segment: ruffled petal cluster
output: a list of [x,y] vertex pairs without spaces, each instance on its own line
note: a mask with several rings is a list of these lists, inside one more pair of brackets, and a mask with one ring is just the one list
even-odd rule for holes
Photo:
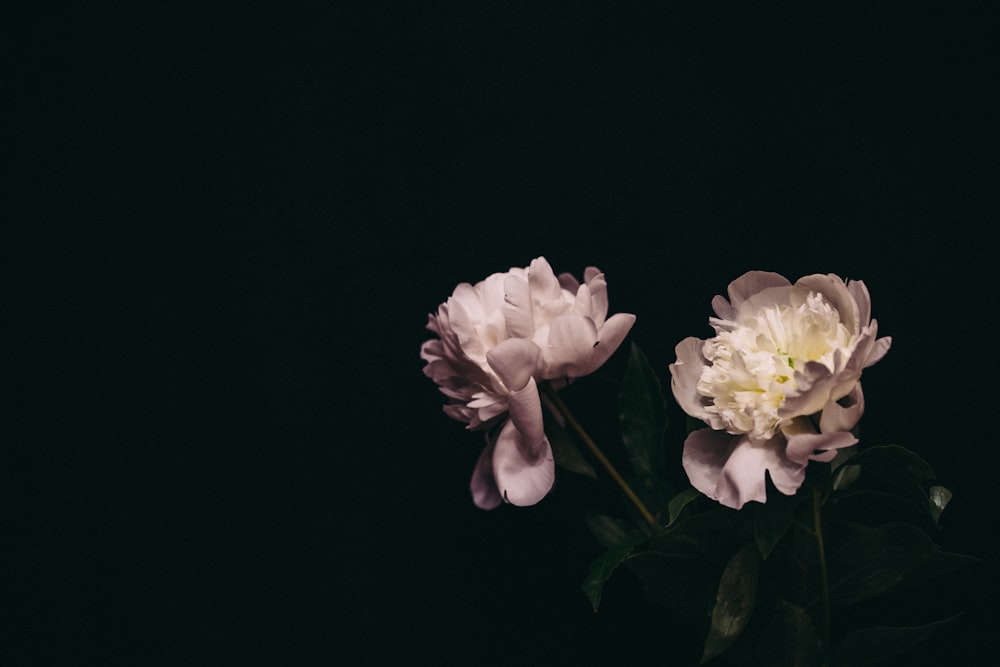
[[495,273],[476,284],[461,283],[429,319],[427,328],[438,336],[423,343],[424,372],[450,400],[443,410],[451,417],[467,423],[470,429],[488,429],[487,444],[472,476],[471,489],[475,505],[490,510],[505,501],[519,506],[536,504],[549,492],[554,481],[554,460],[542,426],[542,409],[537,383],[546,380],[567,380],[589,374],[601,366],[620,345],[636,319],[633,314],[617,314],[608,318],[607,284],[600,270],[588,266],[582,283],[569,274],[555,275],[547,261],[539,256],[527,268],[513,268],[503,273]]
[[670,366],[673,396],[685,412],[709,425],[691,433],[685,442],[682,463],[693,487],[726,506],[738,509],[748,501],[766,502],[765,472],[780,492],[792,496],[802,484],[809,460],[831,461],[838,450],[858,443],[851,432],[865,409],[860,380],[863,369],[879,361],[890,348],[891,337],[877,338],[877,321],[871,318],[870,294],[862,281],[845,281],[833,274],[815,274],[801,278],[794,284],[775,272],[751,271],[729,284],[728,299],[717,295],[712,303],[716,316],[709,320],[717,335],[707,340],[690,337],[676,345],[677,361]]

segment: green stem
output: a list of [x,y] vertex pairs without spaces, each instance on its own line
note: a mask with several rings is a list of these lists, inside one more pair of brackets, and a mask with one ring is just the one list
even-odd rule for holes
[[821,662],[822,667],[828,667],[830,660],[830,607],[827,568],[824,541],[821,520],[822,493],[819,487],[813,486],[813,508],[814,530],[818,554],[818,559],[820,571],[820,593],[821,601],[820,618]]
[[646,507],[606,457],[594,441],[574,417],[568,407],[558,394],[548,384],[542,383],[542,390],[559,411],[566,421],[625,494],[650,526],[655,528],[659,525],[656,519]]

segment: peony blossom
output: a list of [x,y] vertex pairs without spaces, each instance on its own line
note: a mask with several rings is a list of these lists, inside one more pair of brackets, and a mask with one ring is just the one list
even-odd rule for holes
[[792,496],[802,484],[809,460],[832,461],[837,450],[858,443],[851,431],[863,414],[864,402],[860,381],[862,370],[880,360],[890,348],[891,337],[877,338],[877,322],[871,318],[869,292],[862,281],[844,281],[837,276],[816,274],[800,278],[794,285],[777,273],[750,271],[728,285],[729,300],[717,295],[711,304],[717,316],[709,320],[717,335],[707,340],[690,337],[676,345],[677,362],[670,365],[673,395],[686,414],[706,422],[709,427],[692,432],[685,440],[682,463],[693,487],[726,506],[738,509],[748,501],[766,502],[765,471],[780,492]]
[[527,267],[494,274],[474,285],[462,282],[430,318],[426,327],[438,336],[422,344],[421,356],[426,362],[424,372],[450,400],[443,410],[451,417],[467,423],[470,429],[487,429],[487,444],[475,468],[470,485],[475,505],[490,510],[505,501],[515,505],[534,505],[551,490],[555,473],[551,448],[542,428],[542,406],[537,383],[545,380],[562,381],[586,375],[600,367],[619,346],[635,321],[634,314],[617,314],[607,319],[607,286],[602,273],[592,266],[585,270],[583,284],[567,273],[556,277],[547,261],[540,256]]

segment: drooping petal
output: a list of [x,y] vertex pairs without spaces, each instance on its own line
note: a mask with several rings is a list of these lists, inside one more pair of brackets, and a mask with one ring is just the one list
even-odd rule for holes
[[497,487],[504,500],[512,504],[521,506],[537,504],[551,489],[555,476],[554,461],[550,445],[544,434],[542,423],[541,403],[535,382],[532,378],[523,390],[512,393],[509,399],[510,419],[500,432],[493,455],[493,469]]
[[511,421],[523,437],[522,446],[526,447],[523,455],[528,458],[533,458],[541,455],[542,447],[541,443],[545,438],[540,395],[534,379],[530,378],[522,389],[510,392],[508,396],[508,406]]
[[708,428],[692,431],[685,440],[682,458],[682,465],[692,486],[710,498],[718,500],[716,491],[723,468],[740,437]]
[[522,389],[541,367],[542,361],[542,351],[533,341],[516,338],[511,338],[502,342],[490,350],[486,356],[489,364],[506,388],[513,391]]
[[521,436],[513,426],[509,424],[502,430],[493,454],[493,463],[497,487],[504,501],[517,506],[530,506],[538,503],[548,494],[554,484],[555,474],[555,467],[548,440],[541,441],[547,454],[536,459],[526,459],[521,454],[522,449],[519,443]]
[[493,458],[495,443],[490,441],[487,436],[487,444],[484,448],[475,466],[470,484],[470,488],[475,505],[480,508],[486,510],[494,509],[502,503],[503,499],[497,488],[494,476],[493,463]]
[[777,490],[786,495],[793,495],[801,485],[805,477],[805,466],[792,461],[786,457],[782,451],[784,441],[780,436],[763,443],[754,443],[744,435],[737,443],[722,470],[716,490],[717,499],[721,504],[739,510],[746,502],[753,501],[762,503],[766,502],[766,479],[765,472],[769,472],[772,482]]
[[704,399],[697,388],[702,372],[706,362],[702,352],[705,341],[694,337],[687,337],[675,346],[677,361],[669,366],[671,377],[671,389],[676,401],[684,412],[693,417],[704,420],[709,419],[709,413],[705,410]]

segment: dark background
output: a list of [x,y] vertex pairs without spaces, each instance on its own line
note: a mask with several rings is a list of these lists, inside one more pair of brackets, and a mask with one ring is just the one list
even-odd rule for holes
[[[767,5],[602,8],[490,2],[391,7],[92,7],[6,12],[2,138],[9,175],[6,286],[11,431],[3,439],[5,541],[0,631],[10,664],[681,664],[697,658],[698,640],[645,600],[628,571],[614,577],[596,616],[578,586],[598,548],[571,501],[580,484],[561,473],[554,493],[536,507],[477,511],[466,488],[483,439],[441,413],[443,398],[420,370],[425,318],[456,286],[544,255],[559,273],[597,264],[608,276],[612,311],[639,315],[628,340],[643,348],[663,380],[679,339],[708,334],[709,300],[748,268],[778,271],[791,278],[822,271],[867,281],[882,332],[895,338],[889,356],[865,373],[865,442],[903,444],[924,456],[955,495],[937,542],[984,561],[929,592],[926,609],[901,608],[900,619],[931,621],[963,608],[968,612],[909,657],[905,664],[972,664],[995,644],[996,321],[992,231],[997,218],[997,11],[982,5],[896,5],[850,9]],[[585,414],[596,423],[612,406],[596,403]],[[683,416],[671,401],[672,430],[682,428]]]

